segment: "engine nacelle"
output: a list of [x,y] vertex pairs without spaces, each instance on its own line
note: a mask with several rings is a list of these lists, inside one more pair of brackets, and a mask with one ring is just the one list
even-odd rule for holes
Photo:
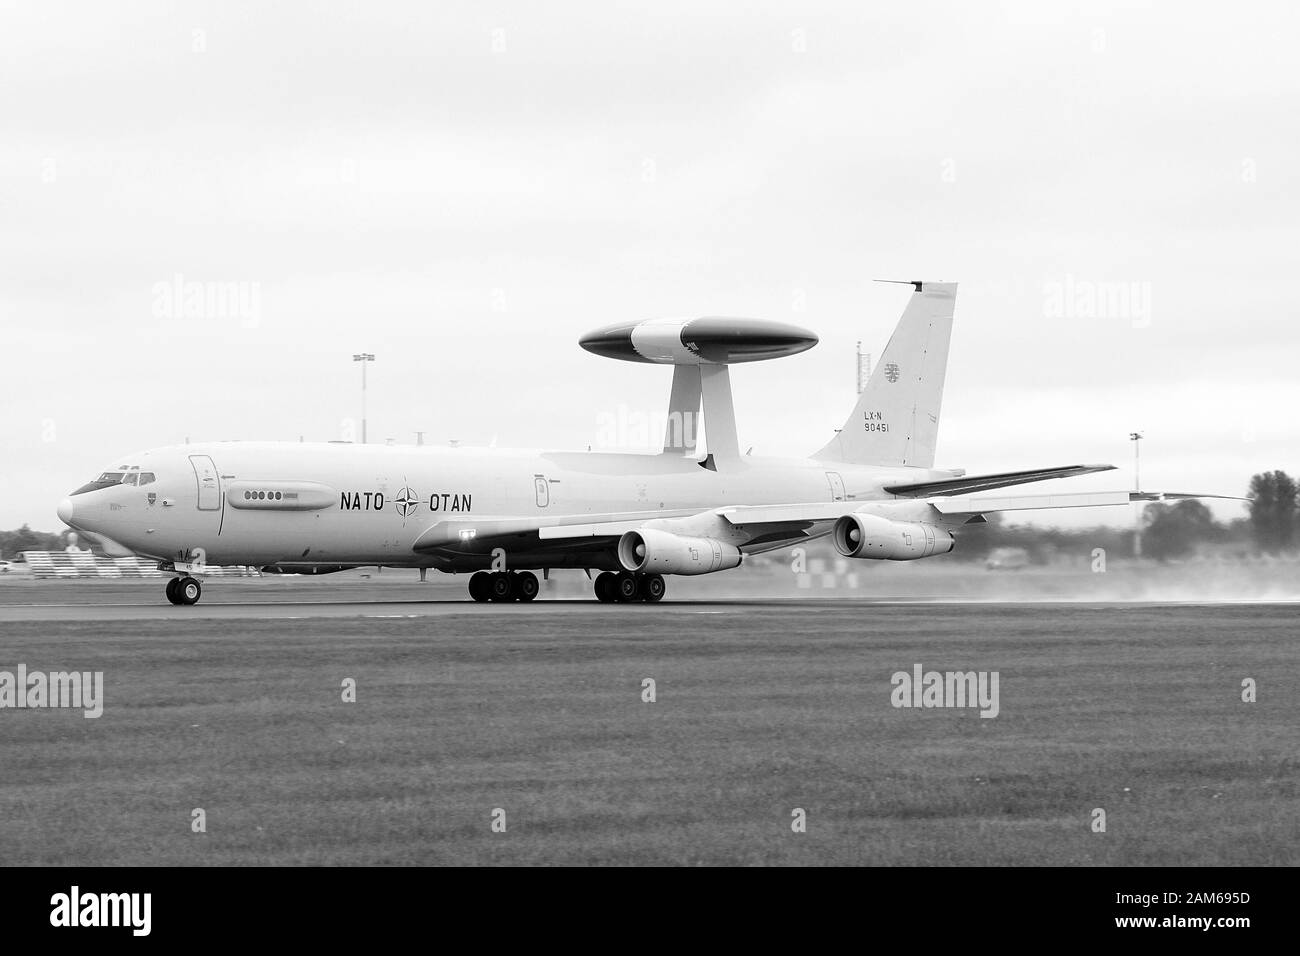
[[710,538],[683,536],[660,530],[643,529],[626,532],[620,539],[617,550],[619,560],[624,569],[635,572],[690,575],[704,574],[736,567],[741,563],[742,555],[736,546]]
[[929,524],[896,521],[870,514],[852,513],[841,517],[834,524],[831,535],[833,545],[840,554],[851,558],[886,560],[911,560],[950,552],[954,546],[954,538],[950,531]]

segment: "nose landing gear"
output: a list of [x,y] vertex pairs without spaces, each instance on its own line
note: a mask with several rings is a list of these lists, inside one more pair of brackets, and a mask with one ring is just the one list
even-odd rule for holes
[[174,605],[193,605],[199,602],[202,592],[202,587],[198,580],[189,576],[185,576],[178,578],[173,578],[168,581],[165,590],[168,601]]
[[666,592],[666,584],[662,575],[627,572],[603,572],[597,576],[594,587],[596,598],[603,603],[627,603],[639,601],[649,603],[655,603],[661,600]]

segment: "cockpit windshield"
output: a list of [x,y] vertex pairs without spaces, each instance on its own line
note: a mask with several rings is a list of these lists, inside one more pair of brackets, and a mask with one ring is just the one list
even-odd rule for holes
[[150,484],[156,480],[154,473],[140,471],[138,466],[128,466],[119,470],[104,472],[97,478],[75,490],[72,495],[77,495],[110,487],[121,484],[136,486]]

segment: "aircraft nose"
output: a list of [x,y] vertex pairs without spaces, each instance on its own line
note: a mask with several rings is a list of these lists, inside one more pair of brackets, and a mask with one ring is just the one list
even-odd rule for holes
[[71,498],[64,498],[59,503],[57,507],[57,517],[66,524],[71,525],[74,513],[74,505]]

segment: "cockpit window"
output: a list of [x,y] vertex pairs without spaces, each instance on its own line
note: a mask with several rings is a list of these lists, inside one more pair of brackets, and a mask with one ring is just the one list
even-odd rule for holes
[[98,478],[82,486],[71,494],[76,495],[109,487],[122,483],[127,476],[127,471],[111,471],[102,473]]
[[120,484],[133,486],[150,484],[157,480],[154,472],[141,472],[138,465],[120,466],[117,470],[104,472],[97,478],[74,491],[71,495],[76,495],[109,487]]

